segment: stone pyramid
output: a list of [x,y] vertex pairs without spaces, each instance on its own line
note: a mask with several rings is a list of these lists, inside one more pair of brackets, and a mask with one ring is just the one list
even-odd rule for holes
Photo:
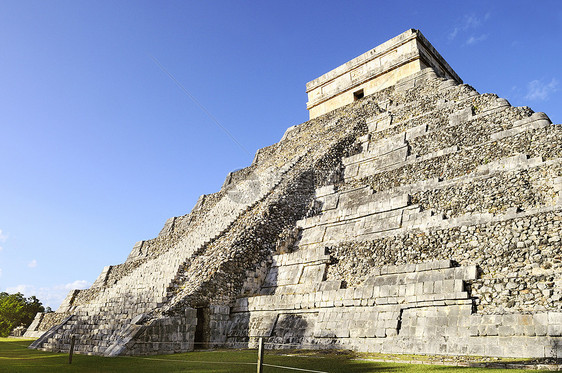
[[311,120],[288,129],[280,142],[259,150],[251,166],[229,174],[220,192],[202,196],[189,214],[169,219],[157,238],[136,243],[125,263],[106,267],[90,289],[71,291],[56,313],[39,314],[25,335],[39,337],[30,347],[53,351],[66,351],[74,334],[77,352],[110,356],[184,352],[199,347],[253,347],[260,336],[273,348],[340,348],[377,352],[536,357],[562,356],[562,162],[562,126],[553,125],[547,116],[525,107],[514,107],[494,94],[480,94],[463,82],[418,30],[409,30],[307,84]]

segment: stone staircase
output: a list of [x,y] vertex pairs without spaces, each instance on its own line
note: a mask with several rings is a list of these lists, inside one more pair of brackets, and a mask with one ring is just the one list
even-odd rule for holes
[[283,176],[293,168],[302,157],[301,155],[293,159],[285,166],[274,174],[275,178],[274,184],[268,187],[268,189],[263,191],[258,195],[257,199],[250,204],[246,206],[243,210],[239,212],[235,219],[231,220],[229,224],[218,234],[212,237],[207,241],[203,245],[181,264],[179,266],[176,274],[166,290],[166,299],[168,299],[178,292],[178,291],[187,278],[184,274],[190,266],[192,259],[205,250],[208,245],[222,235],[231,228],[239,217],[253,209],[256,205],[263,201],[269,193],[281,183]]
[[[137,268],[130,274],[120,279],[119,286],[106,288],[89,304],[80,306],[71,318],[46,340],[38,343],[33,347],[53,351],[63,351],[67,349],[72,335],[79,335],[75,348],[77,352],[100,354],[114,354],[114,351],[121,352],[123,345],[129,342],[138,328],[132,320],[137,316],[150,313],[164,305],[174,294],[175,285],[181,281],[182,265],[185,265],[211,242],[228,230],[235,220],[265,198],[268,193],[279,183],[284,174],[298,162],[299,157],[295,157],[275,172],[268,170],[262,173],[266,176],[247,186],[239,182],[234,197],[228,193],[207,216],[208,221],[213,222],[212,231],[205,227],[205,234],[196,232],[170,251]],[[182,260],[182,254],[189,257]],[[186,250],[189,246],[196,249]]]

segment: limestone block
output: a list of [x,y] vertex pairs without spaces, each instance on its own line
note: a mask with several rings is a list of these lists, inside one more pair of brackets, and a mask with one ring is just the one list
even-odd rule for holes
[[332,330],[322,329],[317,329],[319,330],[315,330],[313,335],[317,338],[335,338],[337,337],[336,332]]
[[136,316],[131,320],[131,324],[141,324],[146,317],[146,314],[140,314]]
[[325,228],[325,233],[323,237],[326,242],[334,241],[338,241],[343,239],[346,237],[352,236],[351,232],[355,231],[355,222],[350,223],[345,223],[337,225],[332,225]]
[[392,274],[401,273],[401,266],[389,265],[387,266],[385,266],[385,273],[388,274]]
[[540,325],[544,326],[548,325],[549,321],[549,313],[545,312],[542,312],[538,313],[534,313],[532,316],[533,320],[533,324],[536,326]]
[[[400,212],[396,213],[391,212],[389,213],[385,213],[367,216],[362,222],[362,226],[361,233],[365,235],[365,234],[369,234],[397,229],[399,229],[401,224],[401,216]],[[341,239],[341,236],[339,237],[333,234],[334,240],[336,236]]]
[[304,229],[302,233],[302,237],[300,241],[299,242],[300,245],[305,245],[322,242],[324,239],[324,237],[326,229],[325,227],[312,227],[314,228]]
[[406,131],[406,135],[405,140],[408,141],[413,139],[424,135],[428,132],[428,128],[427,124],[424,124],[417,126],[410,129]]
[[415,80],[413,79],[408,79],[410,80],[405,80],[398,82],[395,86],[396,91],[401,92],[403,92],[414,88],[415,86]]
[[350,333],[349,329],[345,328],[339,328],[341,329],[336,329],[336,330],[335,334],[337,338],[348,338],[350,337]]
[[519,356],[523,355],[528,356],[533,356],[537,357],[541,356],[545,356],[545,346],[541,343],[532,343],[535,342],[531,340],[524,344],[522,342],[519,346],[518,345],[519,349],[514,349],[519,351]]
[[321,199],[322,205],[322,211],[326,211],[336,209],[338,205],[339,195],[335,194],[331,195],[327,195]]
[[326,196],[335,193],[335,189],[334,185],[330,185],[326,186],[319,188],[316,189],[316,197],[318,198]]
[[456,290],[456,286],[458,286],[454,279],[446,279],[448,280],[443,280],[443,287],[442,285],[443,293],[449,294],[447,293],[454,293]]
[[381,156],[401,149],[407,145],[406,140],[406,132],[405,132],[389,137],[388,137],[373,143],[369,143],[368,151],[363,153],[364,160],[365,159]]
[[390,113],[386,112],[375,117],[369,118],[366,123],[367,123],[369,130],[369,132],[375,132],[384,130],[389,128],[392,124],[392,116]]
[[363,188],[358,188],[341,194],[339,199],[340,203],[340,208],[351,208],[359,206],[369,201],[373,195],[374,192],[372,188],[368,187],[361,187]]
[[471,119],[473,115],[473,113],[472,106],[471,106],[464,109],[458,111],[454,113],[449,116],[449,123],[451,126],[455,126],[467,121]]
[[359,163],[359,168],[355,177],[360,178],[367,177],[376,173],[381,170],[402,162],[405,162],[408,155],[408,146],[404,146],[400,148],[390,152],[377,157],[368,159],[363,162]]
[[556,325],[548,325],[547,328],[547,335],[553,337],[555,337],[562,336],[562,325],[558,324],[554,324]]
[[[562,312],[552,312],[552,311],[547,313],[548,321],[548,325],[562,325]],[[545,320],[544,319],[544,316],[542,316],[541,321]]]
[[327,268],[327,265],[324,263],[316,265],[308,265],[303,267],[302,275],[298,279],[298,283],[320,282],[324,280]]
[[516,333],[515,327],[512,325],[501,325],[497,327],[498,331],[498,334],[500,337],[511,336],[515,335]]
[[359,163],[352,163],[354,164],[349,164],[345,166],[344,173],[344,178],[345,180],[352,179],[358,177],[359,167],[360,167]]

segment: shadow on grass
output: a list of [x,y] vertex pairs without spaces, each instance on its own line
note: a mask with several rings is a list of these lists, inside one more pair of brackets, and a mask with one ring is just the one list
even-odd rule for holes
[[[26,349],[31,341],[0,339],[0,372],[34,373],[39,372],[132,372],[136,373],[155,372],[198,372],[202,373],[213,372],[227,372],[238,373],[255,372],[256,368],[257,353],[253,350],[229,350],[199,351],[179,354],[138,357],[125,357],[107,358],[98,356],[74,355],[72,366],[68,364],[68,354],[52,353]],[[267,364],[334,373],[401,372],[449,371],[461,370],[465,373],[483,370],[482,368],[464,368],[429,365],[377,362],[358,359],[358,355],[351,352],[326,351],[277,351],[266,351],[264,362]],[[293,371],[281,368],[265,366],[264,373],[285,373]]]
[[[107,358],[98,356],[74,355],[72,366],[68,364],[68,354],[52,353],[26,349],[30,341],[11,340],[9,341],[0,341],[0,372],[7,372],[88,372],[132,372],[136,373],[151,372],[224,372],[243,373],[255,371],[257,356],[256,351],[250,350],[233,350],[199,351],[189,353],[140,357],[127,357]],[[291,355],[274,353],[269,356],[266,351],[265,363],[275,365],[329,372],[343,372],[358,373],[377,372],[383,370],[390,372],[395,370],[385,364],[353,360],[353,354],[305,354]],[[264,373],[290,372],[291,370],[265,366]]]

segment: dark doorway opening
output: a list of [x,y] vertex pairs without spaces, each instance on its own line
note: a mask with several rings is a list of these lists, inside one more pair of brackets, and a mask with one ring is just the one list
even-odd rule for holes
[[196,308],[197,314],[197,323],[195,332],[195,336],[194,343],[195,341],[194,349],[203,349],[208,347],[209,335],[209,308]]

